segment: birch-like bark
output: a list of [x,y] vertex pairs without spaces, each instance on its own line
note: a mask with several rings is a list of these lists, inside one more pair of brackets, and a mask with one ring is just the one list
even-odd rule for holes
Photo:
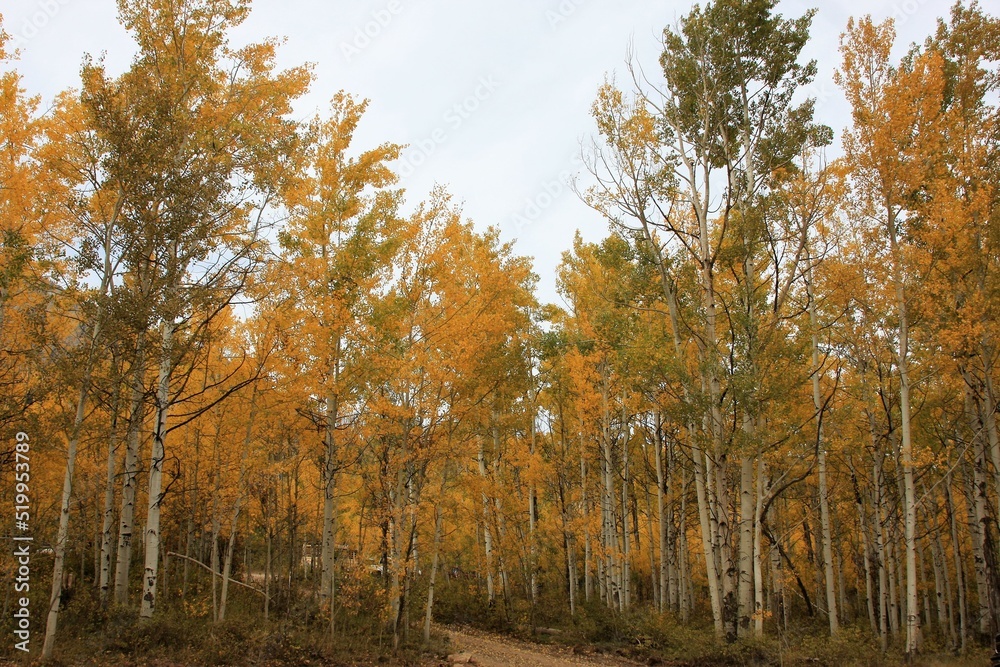
[[[42,659],[47,661],[51,658],[55,640],[61,603],[66,544],[69,530],[70,502],[72,498],[76,459],[81,432],[86,415],[86,405],[90,394],[92,374],[98,360],[98,344],[102,334],[106,311],[103,303],[99,303],[96,318],[79,326],[80,338],[87,343],[87,349],[73,424],[70,430],[57,533],[53,551],[54,559],[51,587],[42,652]],[[103,264],[98,295],[102,299],[108,296],[113,288],[115,268],[113,264],[114,234],[122,207],[121,192],[114,207],[113,214],[103,227],[102,235]],[[0,291],[0,330],[3,325],[4,303],[7,299],[7,288]],[[81,558],[81,584],[83,579]]]
[[721,581],[722,614],[727,641],[735,641],[738,635],[738,607],[737,588],[738,564],[733,557],[731,526],[729,516],[730,504],[728,482],[728,461],[721,448],[717,446],[713,479],[715,486],[715,512],[713,516],[717,517],[715,541]]
[[966,641],[968,634],[968,610],[964,569],[958,525],[957,513],[953,500],[951,471],[945,476],[945,501],[951,530],[952,550],[956,576],[956,586],[957,590],[959,625],[958,630],[960,651],[964,652],[966,648]]
[[[938,606],[938,621],[943,633],[947,631],[952,646],[957,646],[957,634],[954,621],[953,604],[953,595],[950,576],[941,535],[942,530],[929,528],[929,535],[933,535],[932,544],[932,551],[935,580],[935,589]],[[925,516],[929,526],[930,519]]]
[[585,456],[582,445],[582,429],[581,432],[580,465],[581,502],[584,526],[584,537],[585,541],[584,550],[584,586],[585,600],[589,602],[593,593],[593,583],[591,575],[592,568],[591,564],[592,560],[592,555],[591,536],[589,524],[589,508],[587,498],[587,469]]
[[[406,605],[406,596],[409,578],[407,565],[412,554],[416,524],[416,518],[413,511],[406,513],[407,505],[415,509],[417,500],[412,485],[413,471],[410,463],[398,467],[395,489],[391,499],[391,559],[389,564],[391,628],[394,648],[398,648],[402,634],[406,633],[407,624],[403,622]],[[404,462],[408,458],[409,448],[409,436],[404,432],[401,442],[400,457]]]
[[112,413],[108,445],[108,450],[104,507],[103,507],[99,566],[100,570],[99,581],[99,593],[102,606],[106,605],[110,587],[114,514],[114,497],[115,475],[117,464],[118,430],[120,408],[121,386],[120,380],[116,377],[112,403]]
[[[885,543],[885,522],[882,495],[882,453],[876,453],[873,474],[874,496],[876,548],[876,560],[878,564],[878,591],[879,633],[883,652],[888,651],[888,643],[889,595],[888,591],[889,581]],[[875,433],[872,429],[872,439],[875,440]],[[874,422],[872,421],[871,425],[874,430]]]
[[[662,452],[661,415],[657,411],[655,423],[656,428],[655,439],[657,450],[657,460],[658,502],[660,522],[661,596],[666,582],[666,590],[669,591],[668,602],[661,601],[661,609],[683,607],[680,581],[678,579],[674,545],[674,540],[670,537],[673,528],[672,513],[672,491],[668,490],[669,499],[666,516],[664,511],[662,497],[664,482],[670,485],[670,471],[672,467],[668,464],[667,471],[663,470]],[[669,270],[660,245],[653,233],[645,213],[639,208],[638,217],[646,240],[655,257],[662,291],[668,307],[668,315],[671,326],[671,335],[676,359],[683,359],[680,317],[673,277]],[[682,377],[682,391],[685,402],[691,404],[691,392],[689,385],[689,378]],[[696,434],[694,424],[689,422],[687,428],[692,443],[695,443]],[[718,588],[718,582],[710,580],[710,586],[714,584]],[[681,534],[683,540],[684,531],[682,527]]]
[[898,325],[898,339],[897,364],[900,383],[899,391],[900,405],[900,422],[902,438],[901,449],[901,464],[903,469],[904,487],[903,505],[906,579],[906,635],[905,654],[915,654],[918,649],[919,621],[917,594],[916,550],[915,534],[916,528],[916,510],[914,484],[914,462],[910,419],[911,415],[910,397],[911,383],[909,373],[909,319],[905,288],[904,270],[901,250],[897,241],[896,218],[891,202],[886,203],[889,236],[893,267],[892,276],[895,290]]
[[322,480],[323,484],[323,506],[322,525],[320,590],[319,594],[321,605],[327,607],[332,619],[334,611],[333,588],[333,575],[335,546],[335,491],[336,485],[337,451],[336,430],[338,423],[338,412],[339,404],[336,396],[328,395],[325,402],[326,412],[324,439],[324,460]]
[[981,397],[983,424],[993,466],[995,491],[997,495],[997,516],[1000,517],[1000,436],[997,424],[997,403],[993,385],[993,374],[994,370],[993,357],[988,345],[984,342],[981,348],[981,354],[983,361],[983,377]]
[[90,372],[89,365],[82,382],[77,400],[77,408],[67,450],[67,462],[64,476],[58,529],[54,550],[54,560],[51,591],[47,613],[46,629],[43,643],[42,656],[45,661],[51,658],[55,640],[61,603],[66,544],[69,526],[70,502],[72,496],[76,457],[81,429],[86,413],[86,403],[89,394]]
[[[510,590],[508,570],[504,547],[507,543],[505,539],[506,532],[505,527],[505,514],[502,510],[501,501],[499,497],[494,497],[491,506],[493,507],[492,516],[496,526],[496,534],[497,538],[495,542],[497,557],[497,568],[500,582],[505,604],[509,603],[509,594]],[[494,434],[498,437],[498,431]],[[493,460],[497,460],[496,456]]]
[[604,565],[603,564],[605,602],[610,609],[621,605],[621,592],[618,588],[617,531],[614,520],[615,504],[615,489],[613,471],[610,427],[609,384],[607,361],[601,363],[601,403],[602,415],[601,438],[603,488],[602,500],[602,510]]
[[836,636],[839,632],[839,622],[835,586],[835,576],[833,558],[832,536],[828,492],[826,454],[822,448],[819,454],[818,468],[821,523],[821,536],[828,617],[831,636]]
[[157,405],[149,479],[147,516],[145,529],[143,590],[140,611],[140,618],[151,618],[155,610],[160,541],[160,520],[162,497],[162,470],[165,453],[165,443],[170,402],[169,389],[172,366],[172,344],[175,326],[172,320],[168,319],[162,324],[162,346],[156,397]]
[[226,552],[223,564],[222,580],[218,611],[218,622],[224,621],[227,613],[229,584],[232,567],[233,554],[235,547],[236,536],[238,528],[237,523],[240,510],[240,504],[241,498],[239,498],[234,512],[233,519],[230,524],[230,533]]
[[136,346],[130,383],[130,406],[125,455],[123,488],[119,516],[119,530],[116,559],[114,598],[116,604],[123,605],[127,603],[132,541],[134,525],[134,513],[136,489],[138,480],[137,462],[143,416],[146,334],[141,331]]
[[716,636],[722,637],[725,631],[722,615],[719,582],[713,545],[712,529],[709,516],[709,506],[707,495],[706,473],[704,464],[705,458],[704,453],[694,445],[692,449],[696,490],[700,523],[701,527],[703,548],[706,565],[709,593]]
[[820,382],[822,368],[819,349],[819,326],[816,308],[816,299],[813,288],[812,262],[810,257],[806,266],[806,281],[811,332],[812,362],[811,380],[813,401],[817,423],[817,467],[820,501],[821,533],[830,633],[835,637],[839,632],[839,621],[834,590],[834,582],[832,542],[827,473],[826,448],[822,427],[823,417],[822,413],[823,407]]
[[[578,582],[576,567],[576,539],[575,534],[570,528],[570,505],[567,501],[567,492],[569,484],[568,475],[564,472],[565,468],[560,466],[560,471],[557,477],[561,525],[566,567],[568,600],[571,617],[575,617]],[[558,431],[561,450],[561,460],[564,467],[569,458],[568,444],[567,442],[565,417],[561,401],[558,405],[558,414],[559,426]]]
[[237,494],[230,522],[230,532],[228,546],[223,567],[222,583],[218,615],[218,621],[224,621],[226,616],[228,601],[228,595],[233,556],[239,520],[244,502],[247,471],[254,424],[256,417],[256,389],[253,390],[251,401],[251,408],[243,443],[241,454],[240,470],[237,485]]
[[[620,586],[621,598],[619,608],[623,613],[630,607],[631,585],[629,527],[629,500],[628,491],[630,484],[630,477],[628,453],[629,453],[627,439],[623,437],[622,450],[622,458],[623,480],[621,497],[622,515],[622,551],[622,563],[620,569],[621,582]],[[623,397],[623,412],[625,402]],[[627,429],[627,425],[622,427]]]
[[680,523],[678,546],[678,599],[681,621],[687,624],[690,614],[694,608],[694,600],[692,595],[693,585],[691,579],[690,556],[687,540],[687,511],[688,485],[686,474],[682,471]]
[[[538,577],[536,524],[537,520],[537,493],[534,482],[534,474],[531,474],[528,486],[529,541],[528,565],[530,572],[529,578],[530,597],[532,605],[538,604]],[[537,392],[534,375],[532,375],[532,384],[530,392],[530,438],[529,445],[530,465],[535,466],[534,458],[536,453],[537,439],[536,427]],[[533,369],[529,372],[533,373]]]
[[436,579],[439,565],[439,559],[440,545],[442,533],[442,514],[440,504],[435,504],[435,526],[432,549],[433,550],[431,571],[429,577],[428,588],[423,631],[423,639],[425,643],[430,642],[430,634],[433,615],[433,609]]
[[784,583],[784,578],[780,553],[777,544],[772,544],[770,550],[771,578],[771,586],[773,598],[773,602],[770,608],[776,623],[778,630],[780,636],[786,627],[785,618]]
[[269,620],[270,604],[270,596],[272,573],[272,546],[273,532],[268,518],[265,525],[266,534],[266,550],[265,559],[264,582],[265,601],[264,602],[264,621]]
[[[185,552],[183,561],[181,594],[182,600],[186,598],[188,585],[190,557],[195,534],[196,519],[198,515],[198,494],[199,470],[200,430],[196,429],[194,436],[194,460],[192,478],[190,508],[187,518]],[[202,533],[199,529],[199,540]]]
[[665,475],[663,465],[662,444],[663,440],[659,413],[657,412],[654,419],[654,436],[652,445],[654,450],[654,461],[657,483],[657,505],[658,527],[660,603],[659,608],[662,613],[667,609],[672,588],[668,583],[669,579],[667,551],[668,547],[667,538],[667,519],[665,515],[664,497]]
[[[490,526],[490,504],[488,494],[484,492],[482,496],[483,513],[484,546],[486,562],[486,575],[488,602],[492,605],[495,599],[495,586],[493,576],[493,538]],[[478,437],[478,464],[479,474],[485,486],[487,482],[487,471],[483,439]]]
[[963,476],[966,485],[967,507],[972,538],[973,557],[977,588],[979,631],[984,636],[989,634],[991,621],[991,608],[990,601],[992,596],[986,535],[989,519],[988,515],[989,501],[986,488],[987,462],[987,446],[984,440],[984,431],[982,417],[974,397],[974,380],[964,367],[962,373],[966,382],[964,400],[965,412],[972,440],[973,463],[971,477],[967,470]]
[[658,570],[656,566],[656,548],[657,540],[655,536],[653,515],[654,517],[654,513],[652,495],[649,491],[648,486],[644,484],[644,491],[646,503],[646,517],[648,541],[647,547],[650,566],[650,588],[652,595],[652,599],[653,607],[658,610],[662,610],[663,602],[667,598],[666,591],[661,589],[661,585]]
[[[559,475],[559,484],[560,505],[566,562],[569,606],[571,617],[575,617],[576,612],[578,589],[577,540],[576,533],[569,528],[570,506],[566,498],[566,490],[569,486],[569,479]],[[565,429],[561,427],[560,432],[564,460],[568,459],[568,449],[565,436]],[[564,417],[560,405],[560,424],[564,425]]]
[[216,436],[213,440],[213,449],[215,465],[215,471],[212,504],[212,523],[210,563],[211,561],[212,582],[213,622],[217,623],[219,619],[217,576],[220,572],[219,540],[221,529],[220,497],[221,493],[221,467],[220,450],[221,416],[216,414]]
[[[921,587],[921,594],[923,609],[923,617],[921,621],[921,633],[920,642],[922,645],[923,639],[923,628],[931,628],[932,624],[932,617],[931,613],[930,600],[926,585]],[[918,547],[918,565],[917,570],[920,577],[925,583],[927,581],[926,572],[926,546],[921,542]]]
[[[680,578],[680,554],[684,535],[683,527],[684,518],[683,509],[685,498],[681,495],[681,529],[679,533],[675,528],[674,519],[675,515],[676,497],[674,477],[673,449],[671,445],[665,452],[665,468],[664,472],[666,487],[665,529],[665,541],[663,547],[666,553],[667,608],[672,610],[676,613],[680,612],[682,596]],[[661,563],[661,576],[663,572]]]
[[886,542],[887,573],[889,580],[889,631],[895,637],[900,633],[900,600],[899,593],[900,589],[905,589],[905,580],[901,565],[898,561],[897,552],[898,534],[895,526],[891,531],[887,531],[888,535]]
[[988,515],[988,500],[986,492],[986,454],[980,432],[973,435],[973,447],[974,461],[971,480],[966,476],[970,530],[972,536],[973,556],[977,586],[979,629],[980,635],[986,636],[990,635],[991,615],[990,603],[991,595],[985,534],[987,523],[990,519]]
[[[754,610],[753,591],[753,565],[754,557],[753,542],[755,507],[754,496],[754,460],[748,455],[743,457],[740,463],[740,497],[738,599],[738,633],[749,633]],[[744,415],[744,432],[749,436],[753,431],[749,417]]]
[[[731,639],[736,638],[736,618],[735,601],[731,599],[736,570],[729,548],[728,499],[725,487],[726,465],[723,455],[724,438],[721,399],[722,390],[717,365],[718,344],[717,325],[717,302],[714,278],[714,256],[709,228],[709,219],[711,208],[710,175],[712,170],[711,157],[707,155],[692,156],[682,149],[680,156],[687,172],[688,197],[698,225],[696,262],[698,262],[704,325],[703,363],[706,369],[702,381],[707,388],[710,405],[707,417],[716,472],[706,468],[704,483],[706,492],[720,480],[724,480],[714,495],[719,511],[711,513],[711,520],[717,521],[718,529],[712,531],[706,545],[709,559],[719,558],[718,566],[709,569],[716,577],[709,576],[710,592],[714,581],[721,585],[723,599],[717,604],[713,603],[713,616],[717,608],[721,618],[721,630],[717,627],[717,631]],[[713,498],[706,497],[706,513]],[[674,130],[683,137],[683,130],[675,125]],[[705,114],[711,105],[705,104]]]
[[755,605],[753,617],[754,637],[763,637],[763,626],[764,616],[763,612],[764,590],[762,566],[763,555],[762,550],[762,527],[761,522],[765,499],[765,490],[767,486],[767,474],[764,461],[758,457],[757,466],[756,502],[754,510],[753,547],[753,576]]
[[872,566],[870,548],[870,540],[866,517],[866,511],[856,472],[852,464],[851,474],[856,510],[858,514],[862,553],[865,577],[866,595],[866,604],[870,627],[873,633],[877,633],[879,629],[878,622],[876,618],[876,606],[874,598]]

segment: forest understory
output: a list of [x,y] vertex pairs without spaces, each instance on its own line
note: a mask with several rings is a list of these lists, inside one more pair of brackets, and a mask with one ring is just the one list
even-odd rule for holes
[[354,145],[369,103],[343,91],[332,93],[329,111],[298,121],[294,105],[316,82],[312,64],[279,69],[280,40],[234,45],[229,39],[251,12],[250,0],[117,0],[119,20],[138,47],[130,67],[112,74],[101,57],[84,56],[78,79],[52,101],[25,91],[8,34],[0,32],[0,342],[0,659],[19,665],[443,665],[461,641],[483,647],[483,659],[664,665],[987,665],[1000,622],[1000,21],[977,3],[956,2],[920,44],[897,45],[893,19],[852,18],[843,29],[834,80],[852,110],[845,129],[817,120],[817,62],[804,59],[816,10],[785,18],[775,0],[712,0],[664,28],[659,62],[635,63],[596,89],[578,194],[609,230],[599,243],[568,237],[556,279],[561,305],[541,303],[531,259],[467,216],[443,185],[414,205],[400,186],[401,144]]

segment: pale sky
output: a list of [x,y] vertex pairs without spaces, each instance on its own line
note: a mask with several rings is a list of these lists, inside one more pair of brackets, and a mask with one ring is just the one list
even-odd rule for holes
[[[564,180],[581,171],[580,146],[596,133],[588,110],[606,74],[626,83],[625,63],[631,42],[637,61],[655,76],[662,29],[688,12],[692,3],[681,0],[510,0],[499,2],[468,0],[255,0],[250,18],[231,38],[235,46],[273,36],[287,38],[278,61],[282,68],[312,61],[317,75],[310,94],[295,107],[302,120],[327,111],[329,99],[340,89],[371,100],[353,147],[361,151],[386,141],[411,145],[399,166],[410,207],[427,196],[434,184],[444,184],[478,227],[499,226],[502,240],[516,239],[516,252],[533,257],[541,302],[560,302],[555,289],[555,269],[578,228],[588,241],[605,237],[608,225],[568,188]],[[21,52],[16,66],[29,93],[41,95],[45,104],[59,91],[76,86],[83,54],[105,55],[111,73],[126,69],[136,49],[117,21],[115,0],[0,0],[5,29]],[[842,0],[784,0],[777,8],[785,17],[797,17],[811,7],[819,7],[803,57],[818,59],[819,75],[809,94],[817,99],[817,117],[839,135],[849,121],[849,109],[831,77],[839,63],[838,40],[851,14],[871,13],[876,20],[896,17],[898,54],[933,31],[937,17],[946,16],[952,3],[938,0],[870,0],[860,5]],[[982,9],[996,14],[995,0],[981,0]]]

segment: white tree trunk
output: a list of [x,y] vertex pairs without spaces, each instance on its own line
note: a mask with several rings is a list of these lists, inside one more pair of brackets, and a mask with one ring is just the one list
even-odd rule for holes
[[239,508],[240,503],[238,499],[236,508],[230,526],[230,532],[227,549],[223,565],[222,582],[217,621],[220,622],[224,621],[227,613],[228,595],[233,556],[237,531],[237,521],[240,509]]
[[706,473],[704,463],[705,457],[703,452],[696,447],[692,447],[692,456],[694,460],[694,471],[700,523],[701,527],[703,547],[706,565],[709,593],[716,636],[722,637],[725,631],[723,621],[720,594],[720,586],[713,546],[713,538],[709,515],[709,503],[707,497]]
[[809,316],[811,329],[812,367],[811,379],[813,400],[817,424],[818,470],[820,502],[821,532],[830,633],[835,637],[839,632],[839,621],[834,593],[834,581],[831,524],[828,491],[826,448],[822,430],[823,413],[823,403],[821,393],[820,378],[822,370],[819,348],[819,327],[813,283],[812,262],[809,258],[806,268],[806,280]]
[[328,605],[332,619],[334,602],[333,597],[333,579],[334,557],[336,548],[334,531],[335,519],[335,487],[337,452],[335,433],[338,417],[338,403],[335,396],[328,396],[326,400],[326,418],[324,444],[325,448],[323,472],[323,514],[322,523],[320,597],[321,605]]
[[839,622],[835,586],[835,581],[830,514],[827,485],[827,472],[826,453],[821,447],[817,462],[819,481],[821,527],[821,535],[829,625],[831,635],[836,636],[839,632]]
[[212,518],[211,551],[210,558],[212,575],[211,580],[212,586],[213,620],[216,624],[219,620],[218,601],[217,578],[220,571],[220,561],[218,544],[221,530],[220,504],[221,484],[220,436],[221,430],[221,417],[217,416],[218,420],[215,437],[213,441],[213,448],[215,463],[215,474],[212,505]]
[[[667,519],[665,513],[665,501],[664,496],[665,474],[663,466],[662,441],[660,425],[660,417],[657,412],[654,423],[655,432],[652,444],[653,445],[657,484],[657,506],[658,528],[660,598],[659,611],[664,612],[668,609],[669,598],[667,544]],[[651,567],[653,562],[651,558]]]
[[245,484],[254,424],[256,417],[256,388],[252,394],[250,414],[242,447],[240,469],[237,485],[237,495],[230,523],[230,530],[229,541],[223,568],[222,586],[217,621],[224,621],[227,610],[229,585],[236,537],[238,529],[238,522],[240,517],[245,496]]
[[[883,652],[888,650],[888,621],[890,613],[889,604],[889,578],[887,558],[885,543],[885,510],[883,506],[882,483],[882,456],[877,453],[873,471],[875,522],[874,526],[876,537],[876,558],[878,565],[878,584],[879,598],[878,602],[879,624],[879,633]],[[875,441],[875,431],[872,430],[872,437]],[[874,422],[871,423],[872,429],[874,429]]]
[[118,430],[120,391],[120,382],[116,377],[116,384],[112,401],[112,417],[108,443],[105,495],[102,517],[102,522],[99,566],[100,570],[99,579],[99,593],[102,606],[106,603],[110,588],[114,509],[114,495],[115,473],[117,465]]
[[[743,634],[749,632],[754,611],[753,588],[753,564],[754,558],[753,541],[755,509],[754,494],[754,460],[749,456],[743,456],[740,465],[740,499],[738,597],[738,633]],[[744,431],[749,437],[753,431],[749,417],[744,416]]]
[[[621,596],[619,608],[623,613],[630,607],[631,599],[631,584],[629,526],[629,500],[628,491],[630,484],[628,450],[627,437],[622,445],[622,455],[623,479],[621,499],[622,503],[622,551],[621,580]],[[623,399],[623,411],[625,403]]]
[[986,524],[989,520],[985,473],[986,467],[986,455],[980,432],[973,436],[975,464],[974,462],[972,480],[966,479],[969,494],[968,509],[972,538],[973,556],[977,586],[979,629],[980,635],[988,635],[990,630],[990,584],[987,563],[985,534]]
[[602,411],[601,445],[602,449],[602,473],[604,485],[602,497],[602,512],[604,563],[604,582],[605,602],[608,607],[614,609],[620,605],[621,593],[618,587],[617,538],[617,530],[614,519],[616,501],[614,480],[612,466],[612,457],[610,427],[610,412],[608,394],[608,373],[606,359],[602,364],[601,403]]
[[264,579],[264,591],[265,595],[264,608],[264,618],[265,622],[269,619],[270,605],[270,597],[272,574],[272,545],[273,535],[269,518],[266,522],[266,549]]
[[958,526],[957,511],[952,496],[952,475],[949,471],[945,477],[945,500],[948,513],[951,532],[953,557],[955,567],[958,604],[959,625],[958,629],[960,650],[964,653],[966,646],[966,638],[968,634],[968,618],[965,577]]
[[755,609],[753,618],[754,636],[759,637],[763,636],[763,626],[764,616],[763,612],[764,592],[762,565],[762,526],[761,521],[765,500],[767,483],[766,478],[767,474],[764,462],[758,458],[757,467],[757,485],[756,504],[754,512],[753,551],[753,570]]
[[866,604],[871,632],[878,633],[878,622],[875,609],[873,573],[872,569],[870,540],[864,500],[857,479],[857,475],[852,464],[852,483],[858,517],[865,578]]
[[[392,494],[390,512],[391,520],[389,549],[390,553],[389,566],[390,587],[389,596],[389,605],[391,617],[391,629],[393,637],[393,649],[398,648],[400,639],[400,623],[404,601],[403,581],[410,544],[404,548],[404,539],[409,539],[410,532],[404,522],[405,505],[407,501],[407,471],[403,465],[397,471],[395,489]],[[402,459],[406,459],[406,434],[402,439],[403,443],[400,454]]]
[[[538,598],[538,575],[536,526],[537,518],[537,492],[534,481],[528,481],[528,490],[529,534],[529,554],[528,561],[530,585],[530,597],[532,605],[537,604]],[[530,392],[531,404],[530,420],[529,466],[534,468],[537,442],[536,424],[537,400],[537,390],[534,384],[535,380],[532,375],[532,386]],[[534,473],[528,476],[530,480],[534,479]]]
[[151,618],[155,610],[157,586],[157,573],[159,562],[160,532],[160,520],[162,497],[162,470],[165,453],[165,441],[170,404],[169,387],[172,368],[172,343],[174,331],[174,323],[168,319],[162,326],[162,347],[156,398],[157,402],[155,431],[154,432],[148,492],[148,506],[145,533],[143,591],[140,612],[141,618]]
[[[486,563],[486,575],[488,602],[492,604],[495,598],[495,586],[493,576],[493,538],[490,526],[491,521],[490,510],[489,494],[483,493],[483,518],[484,544]],[[478,459],[479,474],[485,485],[487,482],[487,472],[483,439],[479,436]]]
[[126,438],[126,446],[123,487],[119,517],[119,531],[116,560],[114,597],[116,604],[126,604],[128,595],[128,587],[134,520],[135,498],[138,480],[137,466],[140,435],[143,419],[145,355],[145,333],[140,333],[136,348],[136,353],[131,374],[129,423]]
[[64,478],[57,535],[54,547],[54,560],[51,591],[48,608],[46,626],[42,654],[44,661],[51,658],[55,640],[61,603],[66,544],[69,526],[70,504],[72,495],[74,471],[80,432],[86,413],[86,403],[89,392],[90,374],[88,369],[83,379],[77,401],[77,408],[67,450],[67,461]]
[[896,218],[891,204],[887,204],[888,228],[893,261],[893,281],[895,286],[897,314],[899,320],[897,361],[899,378],[900,418],[902,437],[901,455],[904,483],[904,496],[903,500],[906,584],[906,640],[905,651],[908,655],[915,654],[918,649],[919,621],[917,600],[916,546],[915,542],[916,524],[916,501],[914,487],[914,464],[910,417],[909,336],[909,323],[905,289],[904,268],[896,234]]
[[581,505],[584,523],[585,544],[584,547],[584,584],[585,600],[589,602],[592,596],[593,590],[593,584],[591,576],[591,561],[592,557],[591,546],[591,539],[589,519],[589,508],[587,500],[587,466],[582,444],[582,430],[581,433],[580,462]]
[[442,534],[442,513],[440,504],[436,504],[434,512],[435,514],[435,527],[433,541],[433,548],[432,565],[429,580],[423,632],[423,639],[425,643],[429,642],[431,627],[433,616],[433,609],[436,579],[439,565],[440,545]]
[[682,623],[688,623],[690,612],[693,611],[694,603],[693,599],[689,551],[687,541],[687,483],[686,476],[682,471],[681,500],[681,508],[679,516],[680,526],[678,544],[677,587],[680,616]]
[[993,356],[985,342],[982,346],[981,356],[983,360],[982,405],[983,424],[994,469],[994,484],[997,495],[998,511],[1000,517],[1000,434],[998,434],[996,397],[993,386]]

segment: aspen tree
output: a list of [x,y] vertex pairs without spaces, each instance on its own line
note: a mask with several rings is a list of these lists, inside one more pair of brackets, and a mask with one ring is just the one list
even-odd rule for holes
[[918,650],[919,626],[916,555],[916,499],[914,483],[915,464],[911,407],[912,379],[911,329],[915,278],[920,265],[907,241],[908,227],[914,216],[911,203],[915,185],[926,178],[925,160],[919,158],[936,153],[937,138],[933,127],[939,122],[944,82],[940,56],[934,53],[919,54],[898,69],[889,64],[888,54],[895,37],[891,20],[876,27],[869,18],[857,22],[851,21],[842,40],[843,66],[836,79],[845,90],[853,109],[854,129],[845,137],[845,147],[855,186],[863,202],[865,214],[882,225],[891,268],[889,278],[893,287],[896,347],[895,356],[896,373],[899,379],[900,423],[900,459],[903,493],[906,632],[906,653],[911,654]]

